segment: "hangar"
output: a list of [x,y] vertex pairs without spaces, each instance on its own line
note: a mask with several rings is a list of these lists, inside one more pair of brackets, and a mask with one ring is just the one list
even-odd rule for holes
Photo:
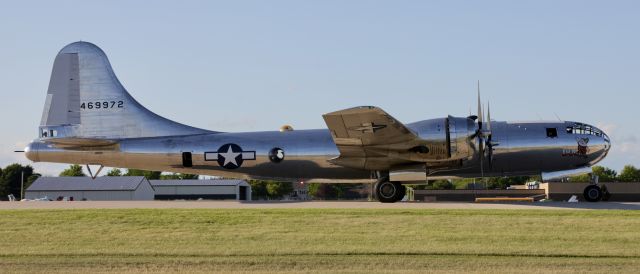
[[155,190],[155,200],[173,200],[177,199],[194,200],[200,199],[215,200],[251,200],[251,187],[246,181],[242,180],[221,180],[151,180],[150,182]]
[[121,177],[99,177],[95,179],[88,177],[40,177],[26,190],[25,197],[28,199],[34,199],[47,198],[52,200],[56,200],[60,197],[65,197],[70,200],[86,200],[103,201],[126,200],[154,200],[154,190],[148,180],[141,176],[123,176]]

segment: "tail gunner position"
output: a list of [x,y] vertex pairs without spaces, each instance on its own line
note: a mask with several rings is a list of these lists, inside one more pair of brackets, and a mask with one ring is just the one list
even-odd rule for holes
[[[242,178],[252,178],[316,182],[376,182],[375,192],[380,202],[397,202],[405,195],[404,183],[417,180],[425,182],[426,178],[536,175],[549,172],[568,171],[587,168],[602,160],[610,149],[610,140],[604,132],[588,124],[575,122],[508,122],[485,120],[479,106],[477,116],[439,118],[404,124],[377,107],[364,106],[323,114],[328,129],[233,133],[212,131],[184,125],[159,116],[147,109],[130,95],[116,77],[104,52],[92,43],[76,42],[64,47],[55,58],[38,136],[25,150],[26,157],[35,162],[47,162],[94,165]],[[595,185],[592,192],[591,200],[599,200],[603,194]]]

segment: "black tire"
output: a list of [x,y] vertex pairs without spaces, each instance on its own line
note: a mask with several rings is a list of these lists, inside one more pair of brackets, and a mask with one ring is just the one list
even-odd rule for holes
[[375,194],[378,200],[383,203],[393,203],[397,201],[397,197],[401,191],[400,184],[394,182],[390,182],[387,178],[382,178],[375,184]]
[[381,182],[387,181],[390,179],[387,177],[382,177],[378,179],[376,183],[374,183],[372,191],[373,192],[372,195],[375,200],[379,200],[378,187]]
[[586,201],[591,202],[596,202],[600,201],[603,197],[603,193],[600,187],[596,185],[588,185],[584,190],[583,195]]
[[403,185],[398,183],[399,186],[398,186],[400,190],[399,194],[397,198],[397,201],[400,201],[405,197],[407,189],[406,186]]

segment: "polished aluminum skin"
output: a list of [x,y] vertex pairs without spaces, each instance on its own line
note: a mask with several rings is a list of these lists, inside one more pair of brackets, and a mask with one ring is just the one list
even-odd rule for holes
[[360,107],[324,114],[328,129],[235,133],[218,132],[195,128],[171,121],[148,110],[135,100],[118,81],[104,52],[95,45],[85,42],[77,42],[66,46],[56,56],[38,137],[25,149],[26,157],[35,162],[47,162],[102,165],[110,167],[129,168],[221,176],[231,178],[255,178],[317,182],[370,182],[388,172],[393,180],[402,181],[424,180],[430,178],[530,175],[580,169],[594,165],[606,156],[610,147],[609,138],[604,132],[587,124],[572,122],[502,122],[489,120],[485,123],[476,123],[482,117],[447,117],[422,121],[405,125],[377,107]]

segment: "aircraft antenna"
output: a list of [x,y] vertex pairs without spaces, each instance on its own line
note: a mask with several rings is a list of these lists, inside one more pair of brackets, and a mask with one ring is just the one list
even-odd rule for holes
[[555,117],[559,120],[557,121],[562,121],[562,119],[557,115],[558,114],[554,112]]

